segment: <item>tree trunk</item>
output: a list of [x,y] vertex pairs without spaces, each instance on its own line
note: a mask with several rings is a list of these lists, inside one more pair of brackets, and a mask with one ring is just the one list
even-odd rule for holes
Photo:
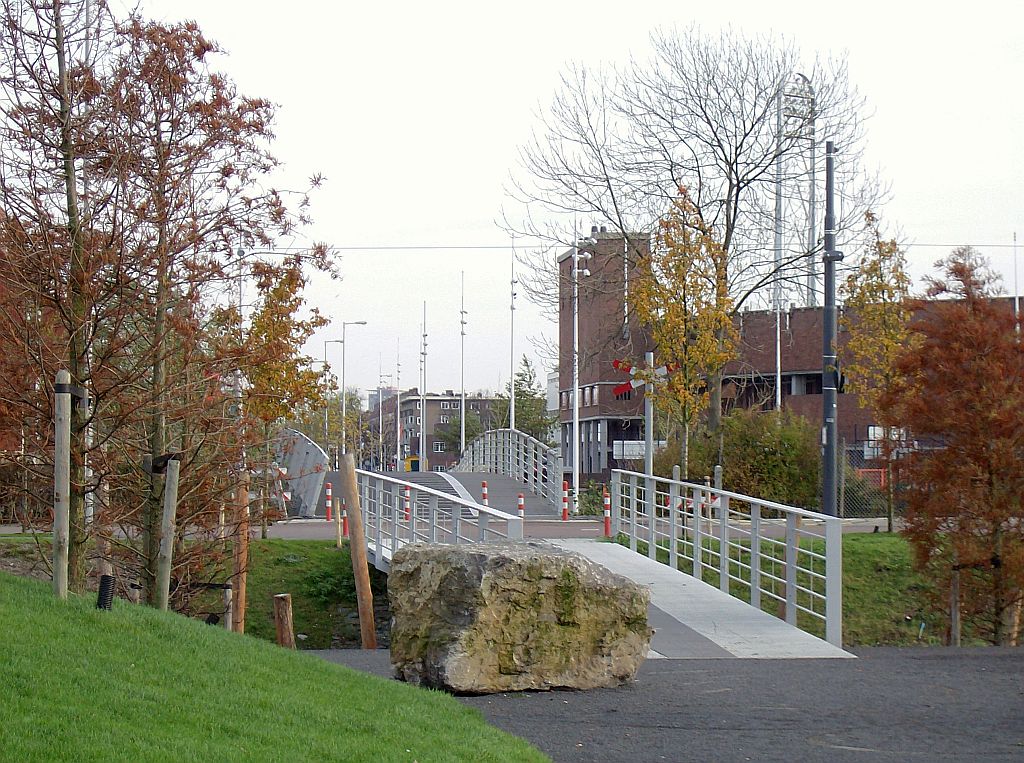
[[888,427],[883,428],[885,462],[886,499],[887,519],[887,531],[891,534],[894,530],[894,493],[893,478],[892,455],[892,429]]
[[688,480],[688,455],[689,447],[690,425],[689,421],[685,421],[684,424],[681,442],[680,463],[683,481]]
[[[58,65],[61,154],[67,211],[67,227],[71,249],[67,291],[70,336],[68,340],[68,367],[73,385],[82,385],[88,372],[88,304],[85,294],[88,278],[77,188],[76,160],[71,129],[72,106],[65,48],[65,33],[62,20],[60,0],[53,0],[54,28],[54,43]],[[85,433],[88,410],[80,406],[73,398],[71,416],[69,587],[79,592],[84,589],[86,574],[85,560],[86,534],[84,511],[84,483]]]

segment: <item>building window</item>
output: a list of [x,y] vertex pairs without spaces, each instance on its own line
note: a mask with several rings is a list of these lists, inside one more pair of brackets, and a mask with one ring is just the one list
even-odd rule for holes
[[433,444],[433,452],[438,453],[442,453],[446,452],[446,446],[445,442],[441,441],[435,441]]
[[614,395],[616,400],[631,400],[632,395],[632,391],[631,389],[622,393]]
[[446,410],[449,409],[449,403],[446,401],[442,401],[440,406],[442,410]]
[[470,403],[469,408],[470,406],[470,410],[478,411],[479,409],[479,404],[477,403]]
[[450,423],[450,416],[448,415],[441,415],[439,420],[441,424],[445,424]]
[[446,470],[445,466],[441,465],[436,465],[432,467],[432,471],[437,472],[445,472]]
[[591,390],[591,399],[592,405],[597,405],[599,401],[599,387],[595,385]]
[[416,419],[415,423],[418,425],[421,425],[421,417],[417,416]]

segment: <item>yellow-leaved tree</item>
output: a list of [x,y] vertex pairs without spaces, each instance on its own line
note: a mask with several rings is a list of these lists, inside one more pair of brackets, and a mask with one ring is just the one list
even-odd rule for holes
[[843,372],[846,378],[846,389],[859,395],[861,405],[876,413],[881,424],[886,475],[888,532],[893,530],[894,499],[892,475],[892,451],[896,438],[893,428],[885,424],[878,412],[879,397],[891,386],[896,375],[895,362],[910,340],[908,325],[911,314],[909,303],[911,280],[906,271],[905,254],[895,239],[882,239],[879,218],[870,212],[865,214],[863,251],[857,269],[848,276],[841,289],[845,307],[840,322],[849,335],[842,353]]
[[680,189],[670,208],[660,221],[647,267],[643,267],[634,287],[633,302],[638,317],[649,326],[656,347],[657,363],[666,365],[670,371],[665,377],[654,380],[655,405],[681,428],[679,462],[684,478],[688,477],[688,445],[692,426],[707,408],[709,400],[708,377],[717,375],[734,355],[736,341],[730,314],[732,302],[720,274],[726,266],[726,252],[702,220],[685,187]]

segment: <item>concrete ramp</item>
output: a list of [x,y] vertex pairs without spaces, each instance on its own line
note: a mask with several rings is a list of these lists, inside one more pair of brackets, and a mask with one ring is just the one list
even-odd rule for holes
[[693,577],[613,543],[581,539],[553,539],[550,543],[581,554],[613,571],[650,588],[652,609],[649,615],[650,624],[655,630],[651,656],[676,659],[739,658],[772,659],[815,658],[853,658],[853,655],[755,608]]

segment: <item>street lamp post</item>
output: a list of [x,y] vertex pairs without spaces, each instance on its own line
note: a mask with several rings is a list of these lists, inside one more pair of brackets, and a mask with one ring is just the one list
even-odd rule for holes
[[[329,439],[329,400],[325,401],[324,424],[324,448],[328,455],[330,450]],[[334,343],[339,344],[343,344],[343,340],[324,340],[324,361],[325,371],[328,367],[327,354],[327,349],[328,345]],[[342,387],[342,395],[344,395],[344,391]]]
[[[580,447],[579,399],[579,275],[590,276],[590,271],[579,267],[580,260],[588,260],[593,256],[588,252],[580,252],[577,241],[573,248],[572,263],[573,344],[573,424],[572,463],[573,485],[573,512],[578,514],[579,508],[580,474],[580,462],[581,458]],[[593,239],[582,239],[584,243],[597,244]]]
[[349,325],[366,325],[366,321],[350,321],[348,322],[342,322],[342,337],[341,341],[342,347],[341,397],[341,434],[340,453],[343,455],[347,453],[346,436],[347,394],[345,387],[345,374],[346,346],[345,340],[346,334],[346,327]]
[[460,366],[461,388],[460,435],[460,451],[459,456],[461,459],[465,451],[466,441],[466,402],[464,369],[465,365],[465,342],[467,319],[467,311],[465,310],[464,293],[464,270],[462,276],[461,304],[460,313],[461,337],[461,357]]

